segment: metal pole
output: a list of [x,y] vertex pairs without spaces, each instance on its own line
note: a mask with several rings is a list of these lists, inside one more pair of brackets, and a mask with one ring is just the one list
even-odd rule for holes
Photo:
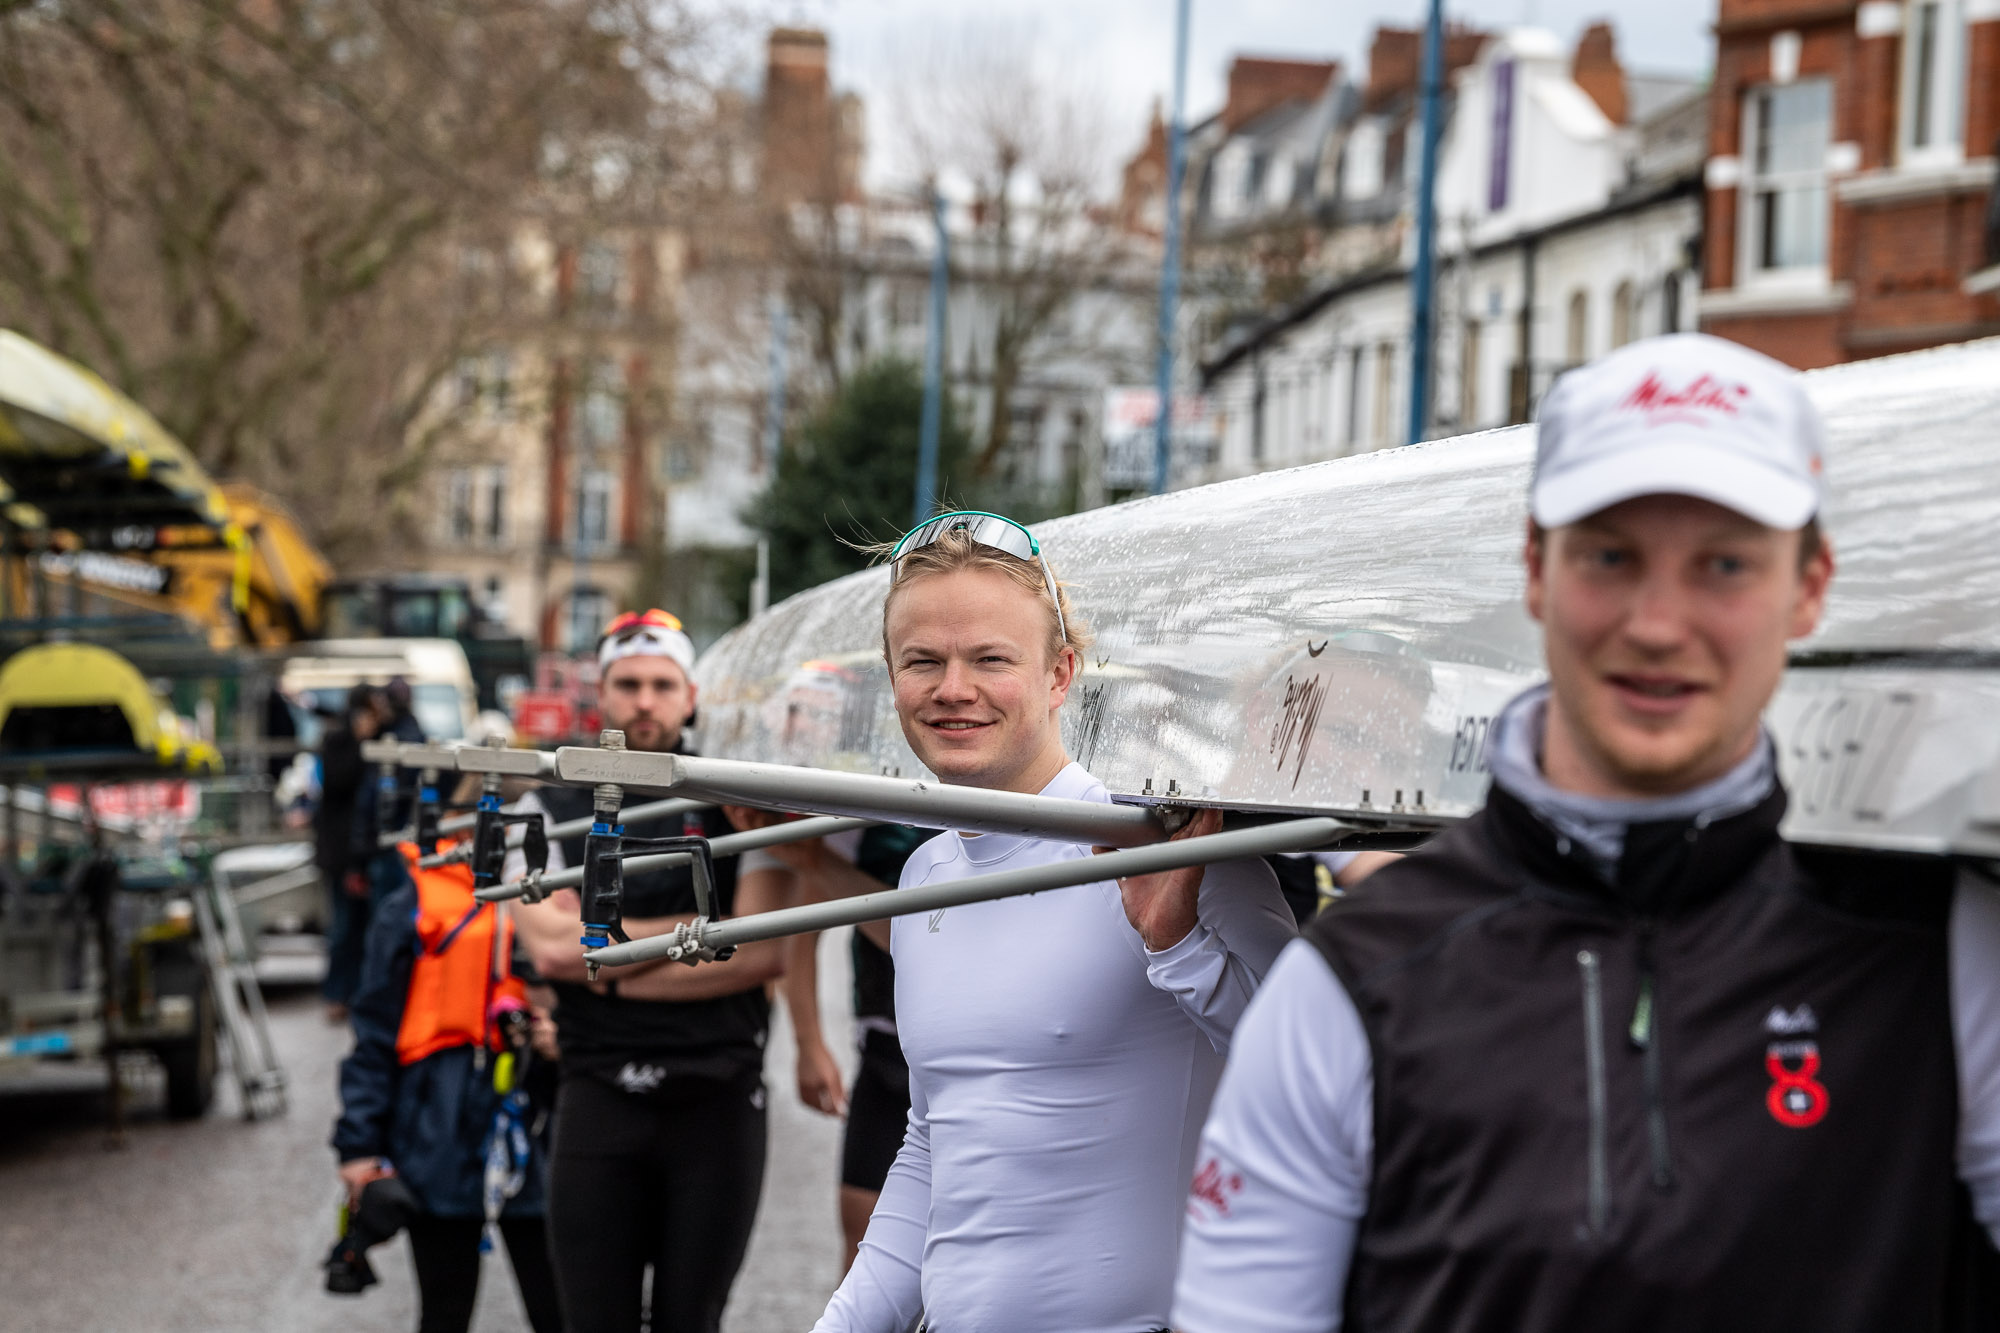
[[759,537],[756,543],[756,572],[751,586],[749,611],[751,617],[761,616],[768,607],[769,595],[769,538]]
[[[835,834],[872,825],[877,821],[853,818],[815,817],[748,830],[714,839],[709,845],[712,859],[721,859],[753,850]],[[686,865],[694,858],[688,852],[665,852],[650,856],[636,856],[624,861],[625,874]],[[580,886],[584,878],[582,865],[541,877],[536,886],[543,891]],[[475,898],[481,901],[503,901],[523,896],[527,882],[516,881],[475,891]]]
[[787,399],[788,347],[788,310],[782,290],[772,292],[769,302],[770,341],[769,352],[769,369],[770,379],[764,435],[764,449],[766,464],[774,474],[778,467]]
[[937,498],[937,479],[940,442],[949,267],[949,249],[944,197],[934,183],[931,192],[935,245],[930,282],[930,309],[925,362],[919,457],[913,511],[913,526],[929,518]]
[[566,783],[617,784],[628,789],[670,792],[724,803],[818,814],[836,814],[927,827],[1026,836],[1099,845],[1127,847],[1164,840],[1167,831],[1158,815],[1148,808],[941,784],[930,780],[896,778],[784,765],[733,761],[682,755],[565,747],[556,752],[557,776]]
[[1417,249],[1412,285],[1412,346],[1408,443],[1421,442],[1427,435],[1433,335],[1432,322],[1435,235],[1434,200],[1438,142],[1440,130],[1444,34],[1442,0],[1430,0],[1421,89],[1422,142],[1416,207]]
[[930,885],[885,891],[715,922],[696,920],[669,933],[595,950],[590,959],[600,965],[615,966],[665,958],[693,960],[703,952],[841,926],[1184,867],[1325,846],[1360,830],[1336,818],[1316,817],[1237,830]]
[[1191,0],[1178,0],[1173,95],[1169,128],[1168,176],[1164,220],[1164,251],[1161,277],[1158,338],[1157,403],[1153,494],[1164,493],[1168,488],[1173,405],[1174,356],[1180,276],[1180,203],[1185,165],[1184,97]]

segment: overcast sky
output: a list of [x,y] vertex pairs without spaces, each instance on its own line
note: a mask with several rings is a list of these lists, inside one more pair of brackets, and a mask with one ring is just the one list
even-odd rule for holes
[[[1170,95],[1175,0],[764,0],[760,7],[772,21],[824,28],[830,36],[835,86],[862,94],[868,109],[871,179],[882,184],[896,175],[895,86],[924,47],[993,34],[1013,45],[1031,47],[1047,78],[1087,90],[1097,103],[1109,137],[1130,143],[1116,150],[1119,159],[1136,146],[1153,99]],[[1229,60],[1238,53],[1316,59],[1339,58],[1358,71],[1364,67],[1368,35],[1377,24],[1417,25],[1425,9],[1419,0],[1192,0],[1187,112],[1191,121],[1220,108]],[[1593,19],[1609,17],[1616,27],[1620,57],[1630,69],[1700,75],[1711,67],[1713,0],[1687,6],[1639,0],[1477,0],[1446,5],[1448,16],[1491,28],[1528,23],[1549,27],[1569,42]]]

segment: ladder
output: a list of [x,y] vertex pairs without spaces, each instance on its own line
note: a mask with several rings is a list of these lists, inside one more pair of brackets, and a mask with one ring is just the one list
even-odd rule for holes
[[[286,1106],[286,1075],[276,1056],[269,1029],[267,1011],[254,968],[254,955],[245,940],[234,894],[219,876],[212,876],[205,890],[193,894],[198,929],[208,971],[210,988],[227,1046],[232,1070],[238,1082],[244,1119],[255,1120],[284,1113]],[[317,878],[317,867],[306,865],[260,882],[254,887],[278,893]]]

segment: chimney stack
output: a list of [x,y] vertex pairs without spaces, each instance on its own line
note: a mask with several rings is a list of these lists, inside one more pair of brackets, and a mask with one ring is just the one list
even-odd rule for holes
[[1573,58],[1572,80],[1588,94],[1613,124],[1622,125],[1627,122],[1628,108],[1625,75],[1616,55],[1614,33],[1609,22],[1599,21],[1587,28],[1580,39]]

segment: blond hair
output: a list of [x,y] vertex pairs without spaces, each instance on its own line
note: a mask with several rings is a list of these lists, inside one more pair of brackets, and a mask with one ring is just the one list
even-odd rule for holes
[[[997,571],[1034,596],[1047,612],[1047,658],[1054,663],[1066,646],[1076,651],[1080,660],[1095,641],[1087,625],[1074,608],[1067,585],[1049,569],[1060,608],[1060,624],[1040,562],[1021,559],[999,549],[973,540],[964,528],[951,528],[929,543],[915,549],[892,563],[892,582],[883,604],[883,655],[894,673],[887,632],[888,615],[899,591],[918,579],[962,572]],[[887,560],[894,550],[893,543],[866,548],[880,559]]]

